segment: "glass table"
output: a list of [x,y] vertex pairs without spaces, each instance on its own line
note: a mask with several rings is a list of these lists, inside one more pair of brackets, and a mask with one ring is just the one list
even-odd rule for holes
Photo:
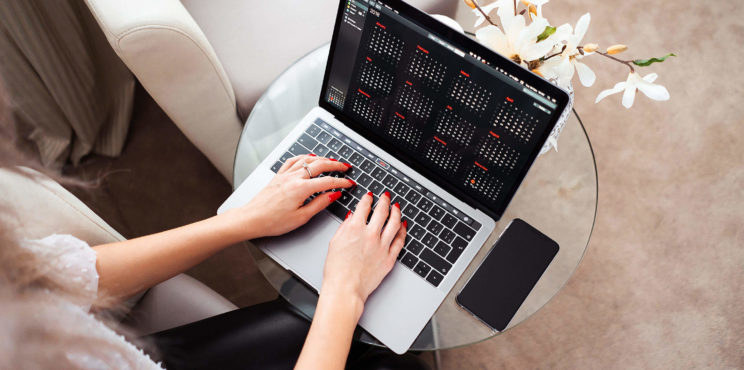
[[[437,350],[469,345],[492,337],[500,333],[487,327],[457,305],[454,298],[507,225],[513,218],[521,218],[555,240],[560,246],[559,252],[511,321],[506,330],[524,321],[547,303],[565,284],[578,266],[586,250],[593,228],[596,214],[598,187],[596,167],[591,145],[579,117],[574,110],[568,121],[558,142],[559,151],[550,151],[538,158],[487,242],[465,272],[412,346],[411,350]],[[234,183],[237,187],[301,119],[304,115],[317,105],[329,49],[327,44],[313,51],[293,64],[272,83],[256,104],[246,122],[237,148],[234,167]],[[263,274],[280,295],[310,318],[313,314],[317,300],[316,293],[298,280],[250,243],[245,243]],[[360,328],[354,337],[368,344],[380,344]]]

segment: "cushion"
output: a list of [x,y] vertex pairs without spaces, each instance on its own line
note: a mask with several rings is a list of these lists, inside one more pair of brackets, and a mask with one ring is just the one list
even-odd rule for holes
[[[246,119],[252,107],[270,83],[296,60],[321,45],[329,41],[332,35],[338,0],[284,1],[202,0],[181,0],[184,5],[201,28],[218,56],[232,84],[236,97],[239,114],[242,120]],[[412,0],[411,4],[431,14],[453,15],[457,4],[455,0]]]

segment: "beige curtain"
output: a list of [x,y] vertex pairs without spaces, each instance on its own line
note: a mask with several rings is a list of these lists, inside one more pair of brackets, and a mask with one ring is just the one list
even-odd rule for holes
[[76,164],[89,152],[116,157],[122,150],[130,122],[134,89],[134,78],[114,53],[103,34],[82,0],[0,0],[0,73],[11,99],[11,113],[20,133],[37,146],[43,165],[58,169],[68,161]]

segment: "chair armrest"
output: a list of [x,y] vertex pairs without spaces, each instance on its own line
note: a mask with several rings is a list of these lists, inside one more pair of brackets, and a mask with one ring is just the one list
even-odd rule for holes
[[85,0],[88,6],[114,50],[154,99],[187,137],[217,168],[232,183],[232,170],[235,152],[242,127],[237,115],[235,95],[225,72],[212,47],[199,27],[188,12],[178,0]]

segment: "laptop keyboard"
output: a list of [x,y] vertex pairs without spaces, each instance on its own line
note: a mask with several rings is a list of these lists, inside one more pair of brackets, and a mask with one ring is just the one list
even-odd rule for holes
[[344,173],[326,173],[319,176],[349,177],[357,183],[356,187],[342,193],[342,197],[326,209],[335,216],[343,220],[349,210],[355,210],[357,203],[369,191],[378,196],[387,191],[391,193],[391,204],[399,202],[403,216],[408,223],[408,231],[404,248],[398,256],[398,261],[433,285],[438,286],[480,228],[481,224],[421,186],[322,120],[318,118],[279,159],[270,169],[276,173],[286,160],[297,155],[309,154],[336,159],[343,162],[350,163],[354,166]]

